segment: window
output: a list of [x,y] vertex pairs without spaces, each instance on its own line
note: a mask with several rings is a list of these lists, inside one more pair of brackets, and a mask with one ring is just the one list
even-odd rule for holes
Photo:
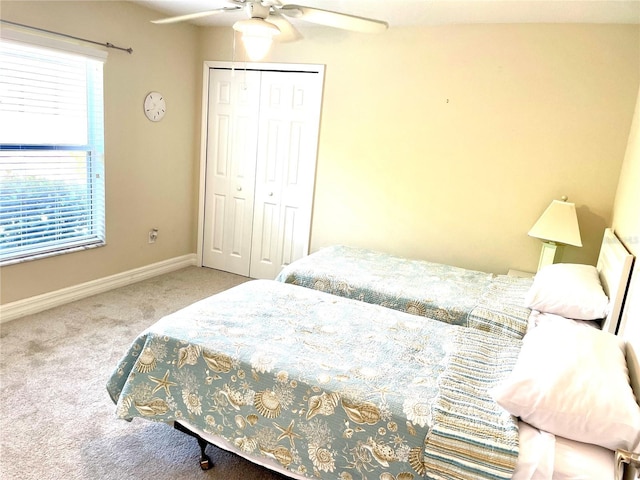
[[8,40],[0,39],[0,263],[4,265],[30,259],[103,245],[105,241],[104,166],[102,59]]

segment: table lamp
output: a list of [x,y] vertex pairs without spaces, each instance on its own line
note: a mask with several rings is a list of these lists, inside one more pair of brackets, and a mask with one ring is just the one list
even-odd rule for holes
[[563,195],[562,200],[553,200],[530,230],[527,235],[543,240],[542,249],[538,267],[538,271],[545,266],[555,263],[560,246],[567,245],[582,247],[581,237],[576,213],[575,204],[567,201],[567,197]]

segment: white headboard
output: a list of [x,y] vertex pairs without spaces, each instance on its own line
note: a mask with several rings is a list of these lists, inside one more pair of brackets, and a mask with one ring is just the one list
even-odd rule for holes
[[[629,278],[624,304],[616,334],[624,339],[626,343],[626,360],[629,373],[630,383],[639,405],[640,405],[640,265],[635,265]],[[627,468],[624,476],[625,480],[640,479],[640,469]]]
[[610,300],[610,311],[602,327],[602,330],[615,334],[619,324],[630,275],[634,260],[634,255],[630,254],[611,229],[607,228],[605,231],[597,264],[597,267],[603,287]]

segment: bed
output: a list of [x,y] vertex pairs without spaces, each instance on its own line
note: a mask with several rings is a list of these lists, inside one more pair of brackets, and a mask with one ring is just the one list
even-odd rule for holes
[[227,446],[263,463],[270,459],[275,466],[299,478],[424,478],[430,471],[447,478],[472,478],[480,472],[488,478],[510,478],[518,456],[518,422],[492,399],[488,392],[515,365],[521,341],[448,324],[279,282],[255,280],[208,298],[159,321],[135,340],[108,383],[108,390],[117,407],[117,416],[126,420],[136,417],[165,422],[178,422],[183,428],[223,439]]
[[[359,300],[454,324],[477,328],[495,333],[505,333],[521,337],[526,332],[528,311],[521,302],[522,294],[530,288],[533,279],[502,275],[498,275],[420,260],[410,259],[356,247],[338,245],[324,248],[298,260],[283,268],[276,280]],[[604,291],[611,300],[609,310],[601,320],[606,331],[616,332],[626,288],[634,258],[610,229],[606,229],[602,241],[597,268]]]
[[[200,440],[202,468],[210,467],[205,448],[208,442],[229,450],[292,478],[408,480],[422,478],[518,478],[518,471],[540,471],[544,462],[537,450],[524,442],[524,424],[502,402],[515,399],[523,381],[531,383],[521,361],[532,334],[520,340],[436,321],[300,287],[269,281],[251,281],[169,315],[138,336],[115,370],[107,386],[120,419],[141,418],[168,423]],[[579,386],[585,381],[576,374],[586,371],[591,379],[599,368],[607,388],[596,382],[593,395],[612,394],[622,403],[611,406],[599,420],[614,425],[614,433],[598,430],[598,438],[557,440],[553,435],[553,452],[557,460],[562,446],[575,469],[575,450],[583,451],[582,468],[611,470],[614,449],[637,449],[640,438],[640,410],[633,397],[626,373],[619,364],[626,362],[617,340],[595,348],[592,341],[578,353],[567,348],[568,328],[615,338],[591,327],[569,327],[562,323],[534,328],[537,332],[550,328],[552,336],[542,336],[530,355],[529,366],[547,358],[543,384],[564,365],[571,363]],[[568,386],[566,376],[558,375],[555,395],[562,404],[584,405],[584,401],[567,402],[566,395],[575,394],[581,400],[589,396]],[[616,381],[626,384],[628,399],[615,392]],[[529,385],[524,401],[535,397]],[[618,355],[614,369],[606,362]],[[624,422],[624,437],[617,430]]]
[[[205,448],[211,443],[295,479],[384,480],[508,478],[523,480],[545,473],[562,479],[562,469],[613,480],[614,452],[638,451],[640,440],[640,410],[629,385],[628,372],[637,385],[637,369],[627,367],[623,346],[614,336],[587,326],[590,322],[571,319],[550,312],[549,321],[531,325],[524,338],[469,328],[281,282],[254,280],[204,300],[164,318],[136,337],[106,385],[120,419],[139,418],[167,423],[199,440],[202,469],[211,467]],[[563,426],[563,414],[538,417],[528,401],[541,398],[561,404],[603,412],[594,416],[579,410],[571,418],[580,420]],[[556,385],[552,391],[533,394],[542,386]],[[584,392],[584,383],[594,383],[593,391]],[[622,289],[611,280],[609,292]],[[544,412],[555,412],[559,405],[550,405]],[[616,261],[607,269],[619,272]],[[600,289],[600,273],[594,275]]]
[[495,333],[510,334],[520,338],[526,333],[528,310],[521,304],[522,297],[531,284],[532,279],[504,276],[496,276],[488,273],[420,260],[408,259],[366,249],[341,245],[324,248],[287,266],[281,271],[276,280],[390,308],[452,324],[477,328]]

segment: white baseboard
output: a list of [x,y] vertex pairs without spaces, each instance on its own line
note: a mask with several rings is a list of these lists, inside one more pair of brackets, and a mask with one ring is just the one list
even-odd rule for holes
[[5,304],[0,305],[0,323],[7,322],[21,317],[39,312],[74,301],[144,280],[190,266],[197,265],[197,254],[188,254],[110,276],[47,293]]

